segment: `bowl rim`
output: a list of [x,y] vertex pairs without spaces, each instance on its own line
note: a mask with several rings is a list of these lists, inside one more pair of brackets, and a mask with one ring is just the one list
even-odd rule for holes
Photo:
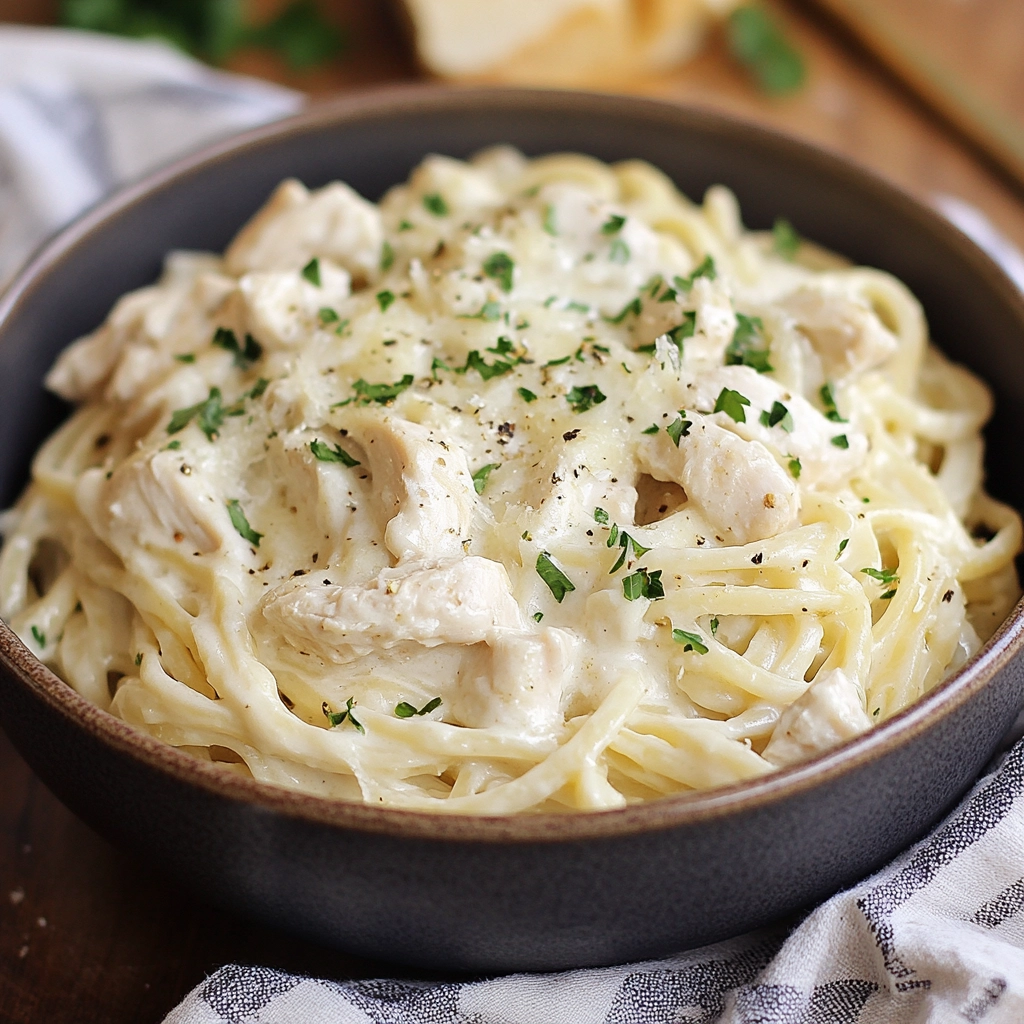
[[[858,770],[929,731],[964,706],[1024,649],[1024,598],[976,656],[923,698],[870,732],[811,759],[755,779],[720,788],[675,795],[614,810],[562,813],[483,816],[383,807],[328,798],[257,781],[203,761],[138,730],[84,698],[36,658],[4,622],[0,621],[0,669],[74,727],[155,771],[219,797],[309,823],[403,839],[467,843],[549,843],[611,838],[696,825],[734,814],[766,810]],[[958,228],[900,187],[853,160],[771,128],[724,113],[663,100],[594,92],[477,86],[463,87],[419,83],[384,87],[321,102],[304,111],[201,148],[128,185],[94,206],[39,247],[0,297],[0,343],[5,323],[63,260],[111,217],[123,213],[179,178],[260,146],[333,125],[432,111],[515,110],[533,116],[579,109],[636,116],[649,124],[661,122],[678,129],[699,128],[794,157],[810,169],[823,168],[834,179],[877,197],[938,234],[995,287],[1024,329],[1024,297],[997,264]]]

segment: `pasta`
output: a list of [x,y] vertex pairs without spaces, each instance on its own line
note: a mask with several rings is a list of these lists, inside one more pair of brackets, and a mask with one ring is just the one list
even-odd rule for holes
[[752,779],[817,754],[887,721],[968,661],[1016,602],[1020,517],[983,491],[981,428],[992,411],[988,389],[929,345],[922,309],[901,283],[881,271],[856,267],[798,237],[783,220],[769,233],[744,230],[733,194],[717,185],[695,206],[651,165],[558,154],[532,160],[501,147],[464,162],[432,155],[375,206],[338,182],[314,192],[287,180],[222,255],[172,252],[159,282],[121,298],[104,324],[60,355],[47,384],[79,408],[36,454],[29,486],[1,523],[0,612],[29,648],[86,698],[164,742],[267,782],[321,795],[411,809],[483,814],[602,809]]

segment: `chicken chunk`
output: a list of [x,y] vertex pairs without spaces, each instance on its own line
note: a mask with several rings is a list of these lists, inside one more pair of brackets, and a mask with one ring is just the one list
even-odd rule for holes
[[831,378],[840,378],[856,372],[861,373],[879,365],[896,352],[898,344],[892,333],[885,328],[872,310],[842,295],[830,294],[817,289],[803,287],[781,300],[779,304],[794,320],[798,328],[810,341],[821,358],[826,375]]
[[138,549],[166,548],[182,545],[188,550],[205,554],[218,549],[227,537],[238,537],[231,527],[224,503],[216,494],[215,489],[197,468],[191,467],[188,475],[181,473],[182,458],[174,451],[159,451],[146,457],[137,457],[122,464],[109,479],[98,469],[88,471],[80,477],[77,496],[80,508],[98,534],[124,559]]
[[816,679],[804,694],[784,711],[763,754],[766,760],[778,766],[794,764],[833,748],[869,730],[872,724],[866,712],[858,689],[841,669],[835,669]]
[[722,535],[740,544],[771,537],[792,526],[799,509],[799,492],[794,481],[761,442],[745,440],[712,422],[702,419],[676,447],[666,433],[660,432],[645,440],[640,452],[640,460],[646,470],[657,480],[676,482],[682,486],[688,498]]
[[293,270],[303,266],[314,256],[330,259],[357,277],[373,277],[378,269],[383,238],[383,229],[378,209],[345,184],[336,182],[312,192],[295,179],[289,179],[280,185],[263,208],[238,234],[225,254],[226,265],[230,273],[240,276],[251,271]]
[[345,425],[365,452],[385,525],[385,544],[397,560],[437,560],[453,557],[463,552],[463,541],[469,539],[478,504],[465,453],[444,443],[427,427],[372,409],[355,409],[345,418]]
[[576,653],[577,640],[570,632],[555,628],[544,628],[537,634],[502,633],[475,658],[468,661],[460,674],[452,706],[453,716],[463,724],[475,728],[502,728],[517,732],[548,733],[562,722],[561,703],[563,686],[570,677]]
[[331,585],[325,572],[290,580],[267,595],[261,606],[263,618],[282,638],[297,649],[315,652],[329,661],[339,663],[410,640],[430,648],[445,643],[469,645],[494,641],[503,630],[523,630],[522,614],[511,593],[509,576],[501,563],[474,555],[434,564],[418,564],[385,569],[364,587]]

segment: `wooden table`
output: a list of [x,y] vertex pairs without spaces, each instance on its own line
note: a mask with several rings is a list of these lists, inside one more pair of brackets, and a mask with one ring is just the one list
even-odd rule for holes
[[[59,804],[0,735],[0,1022],[63,1024],[157,1022],[212,969],[234,960],[341,978],[396,972],[394,968],[351,958],[239,920],[205,905],[102,840]],[[754,91],[727,60],[721,44],[713,44],[701,58],[672,74],[632,84],[634,91],[721,109],[777,126],[857,159],[925,198],[937,192],[953,193],[979,206],[1010,236],[1024,246],[1024,206],[1018,193],[858,47],[803,3],[776,8],[809,60],[811,75],[803,94],[784,100],[767,100]],[[352,88],[415,77],[415,69],[396,28],[382,8],[367,2],[332,0],[331,13],[352,28],[354,43],[349,59],[335,68],[297,79],[260,54],[240,54],[233,66],[305,88],[317,97]],[[1007,32],[1024,22],[1024,5],[1000,0],[974,0],[971,8],[992,14],[989,30],[999,32],[998,18],[1006,19]],[[0,16],[46,21],[55,6],[50,0],[3,0]],[[1006,68],[998,62],[978,70],[999,85]],[[951,1],[930,0],[936,10]],[[921,0],[890,0],[911,6]]]

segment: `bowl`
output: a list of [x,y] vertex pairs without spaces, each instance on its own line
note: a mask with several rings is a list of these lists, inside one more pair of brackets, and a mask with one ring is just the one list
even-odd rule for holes
[[[869,734],[806,763],[742,785],[598,813],[493,817],[447,816],[344,803],[276,788],[223,771],[140,733],[84,700],[34,658],[5,626],[0,626],[0,720],[29,764],[64,802],[97,830],[222,906],[354,953],[448,971],[491,972],[603,965],[645,958],[726,938],[813,904],[878,867],[928,829],[964,792],[991,755],[1024,700],[1023,621],[1020,605],[971,663],[911,708]],[[640,157],[662,168],[692,197],[719,181],[735,189],[748,225],[763,228],[784,214],[810,239],[902,278],[924,303],[937,343],[995,387],[998,413],[988,432],[990,485],[996,494],[1020,507],[1024,482],[1013,469],[1024,402],[1024,304],[1014,286],[984,254],[947,222],[902,192],[842,159],[775,133],[710,113],[640,99],[562,92],[415,87],[385,91],[328,104],[189,157],[104,202],[55,238],[34,258],[0,302],[0,502],[11,503],[26,480],[31,453],[66,411],[41,389],[42,377],[62,347],[100,322],[117,297],[154,279],[169,248],[221,249],[281,178],[292,175],[315,187],[338,177],[375,200],[430,151],[462,157],[493,143],[508,142],[531,154],[573,149],[607,160]]]

